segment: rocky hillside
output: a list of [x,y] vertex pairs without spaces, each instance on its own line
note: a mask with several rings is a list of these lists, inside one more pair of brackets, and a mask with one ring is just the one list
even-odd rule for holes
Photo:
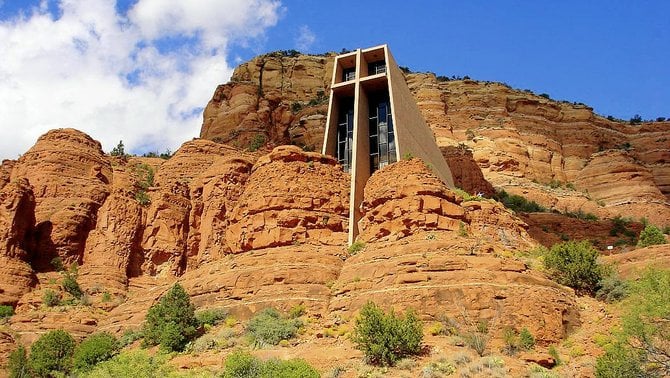
[[[350,178],[332,158],[313,151],[320,151],[333,56],[287,56],[271,53],[237,67],[232,82],[219,86],[205,111],[201,138],[184,143],[170,159],[105,155],[96,139],[72,128],[53,130],[40,137],[34,146],[17,160],[3,160],[0,171],[0,305],[10,305],[16,314],[0,321],[0,366],[16,345],[29,345],[48,330],[64,328],[79,339],[102,329],[118,336],[141,328],[148,310],[176,281],[183,285],[197,309],[222,308],[242,323],[263,308],[304,308],[308,321],[303,334],[292,344],[255,352],[264,357],[302,357],[324,372],[349,364],[360,364],[361,356],[346,336],[361,306],[370,301],[399,312],[412,307],[425,324],[456,318],[471,326],[489,323],[490,351],[502,350],[504,329],[528,330],[538,343],[535,351],[504,359],[507,373],[518,377],[537,363],[552,367],[555,362],[547,353],[549,346],[559,346],[561,354],[572,353],[567,343],[580,343],[591,349],[561,367],[568,376],[593,374],[593,356],[603,351],[588,335],[594,328],[606,332],[615,322],[606,305],[553,281],[527,253],[542,244],[568,239],[601,239],[603,246],[617,242],[610,234],[612,215],[644,217],[659,225],[670,224],[669,188],[668,123],[626,125],[602,119],[586,107],[556,102],[498,84],[469,81],[440,81],[432,74],[407,74],[407,80],[435,134],[460,188],[489,195],[500,189],[523,195],[555,210],[592,212],[603,220],[578,220],[556,213],[517,214],[492,199],[475,198],[447,187],[418,159],[404,160],[376,172],[365,187],[358,248],[347,249]],[[481,362],[460,340],[427,333],[426,353],[419,358],[428,363],[446,354],[467,352],[474,364]],[[609,259],[621,262],[623,275],[644,264],[648,252],[659,267],[668,265],[670,250],[665,247],[652,247]],[[172,359],[176,367],[218,366],[231,349],[226,347],[197,354],[184,354]],[[66,292],[57,261],[70,268],[86,296],[77,302]],[[628,232],[638,235],[642,226],[631,222]],[[56,295],[61,304],[46,303]],[[356,376],[353,368],[343,376]]]
[[[635,125],[612,121],[596,114],[587,105],[556,101],[526,91],[516,90],[500,83],[459,80],[448,81],[427,73],[407,73],[406,80],[448,161],[460,186],[470,192],[492,193],[492,186],[525,196],[552,210],[591,213],[603,218],[624,214],[637,218],[645,217],[657,225],[670,224],[670,122],[658,122]],[[255,58],[236,69],[230,83],[219,86],[205,110],[201,137],[246,146],[256,137],[277,144],[291,143],[313,150],[320,150],[327,109],[327,96],[332,73],[333,56],[290,56],[274,53]]]

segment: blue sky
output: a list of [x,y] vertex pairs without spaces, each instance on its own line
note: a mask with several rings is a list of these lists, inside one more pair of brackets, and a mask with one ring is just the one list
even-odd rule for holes
[[[644,118],[670,117],[670,1],[483,1],[334,1],[325,6],[314,6],[314,1],[298,0],[282,1],[287,11],[279,23],[268,31],[267,49],[284,49],[291,45],[299,27],[306,26],[315,34],[315,41],[307,51],[314,53],[388,43],[398,63],[417,71],[430,71],[444,75],[467,75],[475,79],[505,82],[516,88],[551,94],[552,98],[586,103],[602,114],[628,119],[638,113]],[[244,52],[240,54],[245,60],[256,52]]]
[[323,2],[299,0],[0,0],[0,158],[14,158],[31,146],[39,135],[54,127],[76,127],[101,141],[108,152],[122,139],[131,152],[174,150],[183,142],[199,135],[203,109],[217,85],[228,80],[236,64],[268,51],[294,49],[312,54],[388,43],[398,63],[415,71],[432,71],[439,75],[469,76],[474,79],[505,82],[513,87],[548,94],[555,99],[587,103],[601,114],[627,119],[638,113],[645,119],[670,116],[670,2],[664,1],[425,1],[343,1]]

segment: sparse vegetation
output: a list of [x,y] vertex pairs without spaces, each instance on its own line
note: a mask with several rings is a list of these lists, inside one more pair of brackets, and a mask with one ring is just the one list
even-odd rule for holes
[[523,197],[519,195],[512,195],[508,194],[505,190],[501,190],[497,192],[494,198],[501,203],[506,207],[516,212],[546,212],[547,209],[533,201],[530,201]]
[[551,274],[554,279],[559,283],[573,288],[579,292],[593,294],[600,286],[600,282],[604,276],[602,267],[598,264],[597,260],[599,252],[593,248],[588,241],[568,241],[563,243],[555,244],[544,257],[544,266]]
[[355,241],[355,242],[351,244],[348,248],[348,252],[350,255],[354,255],[361,251],[365,248],[365,243],[361,241]]
[[641,231],[637,245],[639,247],[645,247],[653,245],[665,244],[666,240],[665,237],[659,228],[651,224],[647,224],[645,228]]
[[77,281],[78,275],[78,266],[76,262],[70,265],[69,269],[65,270],[61,272],[63,276],[62,285],[65,292],[69,293],[73,298],[78,299],[82,299],[83,293]]
[[47,289],[43,292],[42,297],[42,301],[46,307],[52,307],[56,306],[60,304],[60,299],[61,299],[59,294],[53,290],[49,289]]
[[18,348],[13,351],[9,356],[7,364],[7,369],[10,378],[29,378],[31,377],[27,353],[24,346],[20,345]]
[[464,222],[460,221],[459,224],[459,236],[463,237],[467,237],[468,236],[468,232],[466,226]]
[[629,290],[628,283],[622,280],[616,273],[613,272],[603,277],[599,284],[600,288],[596,291],[596,299],[611,303],[621,300],[627,296]]
[[467,346],[474,350],[480,356],[484,356],[488,345],[489,337],[487,333],[476,330],[472,330],[463,335],[464,340]]
[[478,195],[472,195],[470,194],[466,191],[462,189],[458,188],[454,188],[453,191],[465,201],[480,201],[484,199],[482,196]]
[[111,156],[127,157],[126,156],[124,145],[122,140],[120,140],[116,147],[114,147],[110,153]]
[[562,360],[558,351],[555,347],[556,346],[551,345],[548,349],[548,354],[553,357],[556,365],[557,366],[558,366],[562,364]]
[[2,319],[10,317],[13,315],[14,315],[14,309],[12,306],[6,305],[0,305],[0,319]]
[[301,316],[305,314],[306,310],[306,306],[303,304],[299,304],[294,306],[290,309],[288,314],[291,319],[299,318]]
[[248,151],[253,152],[257,151],[266,143],[266,139],[264,135],[262,134],[256,134],[252,139],[249,144]]
[[54,330],[48,332],[40,337],[31,347],[28,363],[31,371],[34,376],[41,377],[53,376],[58,373],[65,374],[71,370],[72,366],[72,359],[76,343],[72,336],[67,332],[63,330]]
[[273,377],[292,378],[316,378],[320,377],[319,373],[305,361],[300,359],[282,360],[272,359],[265,361],[259,359],[244,351],[235,351],[228,356],[224,363],[224,372],[221,378],[269,378]]
[[163,350],[170,351],[181,351],[187,343],[196,336],[198,324],[194,311],[194,307],[191,303],[188,295],[181,285],[175,284],[166,294],[162,296],[159,302],[151,307],[148,311],[144,328],[144,342],[148,345],[160,345]]
[[528,350],[532,349],[535,345],[535,339],[528,329],[524,327],[519,333],[519,346],[524,349]]
[[276,309],[270,308],[266,308],[255,315],[249,322],[246,328],[251,340],[252,344],[257,347],[262,347],[266,345],[276,345],[283,340],[288,340],[294,337],[303,323],[298,319],[284,319]]
[[228,311],[222,308],[213,308],[196,312],[195,315],[197,322],[200,326],[206,326],[204,325],[214,326],[220,323],[225,320],[228,315]]
[[174,369],[171,365],[167,363],[168,356],[160,353],[151,356],[146,350],[137,349],[123,352],[108,360],[98,364],[90,371],[81,375],[82,377],[91,378],[130,377],[168,377],[173,373]]
[[394,365],[400,358],[420,353],[423,337],[422,324],[411,310],[406,312],[404,316],[398,316],[392,311],[387,314],[371,301],[362,307],[359,315],[356,319],[352,340],[358,349],[362,351],[369,363],[381,365]]

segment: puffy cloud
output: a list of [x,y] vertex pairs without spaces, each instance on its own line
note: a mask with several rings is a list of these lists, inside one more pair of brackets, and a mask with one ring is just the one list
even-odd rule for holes
[[195,2],[171,0],[139,0],[125,15],[117,12],[115,0],[60,0],[58,16],[49,13],[45,2],[21,15],[0,22],[0,158],[14,158],[32,145],[38,136],[52,128],[73,127],[88,133],[102,142],[105,149],[110,150],[122,139],[128,150],[142,151],[169,148],[174,149],[184,141],[198,135],[202,119],[201,111],[211,96],[217,84],[227,81],[232,71],[226,60],[227,47],[232,43],[260,37],[267,28],[275,25],[281,12],[280,2],[269,0],[202,0]]
[[316,40],[316,35],[306,24],[300,27],[298,35],[295,40],[296,49],[303,52],[307,52],[309,50]]

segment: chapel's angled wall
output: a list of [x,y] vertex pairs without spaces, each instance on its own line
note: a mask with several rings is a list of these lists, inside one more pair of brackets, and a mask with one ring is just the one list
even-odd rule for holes
[[389,84],[389,92],[396,137],[396,149],[398,161],[404,156],[409,155],[420,158],[431,165],[434,172],[449,187],[454,188],[452,173],[437,145],[432,131],[423,118],[407,85],[402,72],[399,68],[389,50],[387,48],[386,53],[387,69]]

